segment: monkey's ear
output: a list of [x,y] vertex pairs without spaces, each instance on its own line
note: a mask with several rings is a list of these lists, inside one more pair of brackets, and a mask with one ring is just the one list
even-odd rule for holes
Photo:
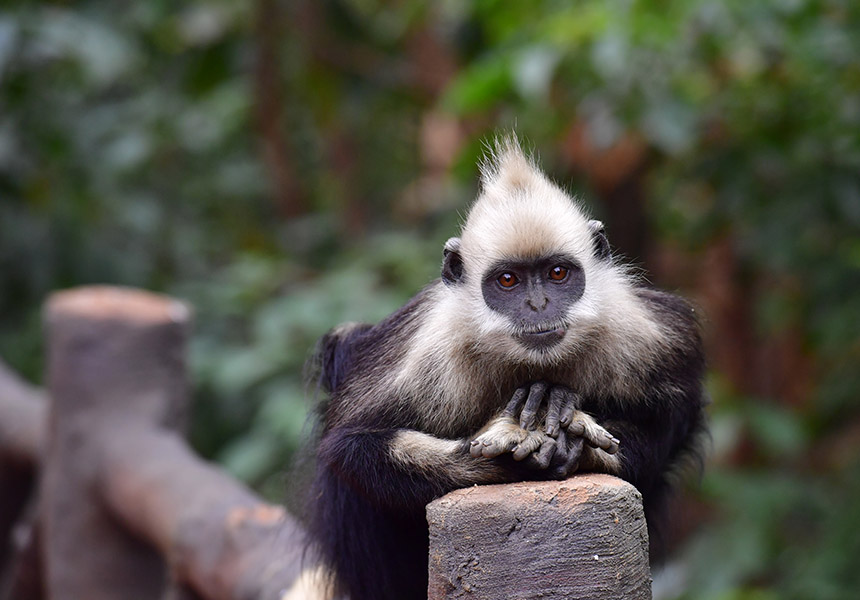
[[588,224],[588,228],[591,233],[593,250],[596,257],[600,259],[606,259],[610,254],[610,246],[605,232],[605,228],[602,222],[598,220],[591,220]]
[[453,285],[459,282],[463,276],[463,265],[462,258],[460,254],[460,238],[452,237],[447,240],[443,249],[442,279],[445,284],[449,285]]

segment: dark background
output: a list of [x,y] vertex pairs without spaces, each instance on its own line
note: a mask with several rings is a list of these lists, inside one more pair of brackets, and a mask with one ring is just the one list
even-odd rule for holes
[[677,509],[677,556],[656,580],[655,597],[710,599],[854,598],[860,586],[860,5],[852,0],[682,1],[585,0],[568,2],[312,0],[11,2],[0,7],[0,357],[37,383],[43,370],[40,305],[51,290],[89,283],[116,283],[162,291],[188,300],[198,311],[190,359],[196,397],[194,446],[274,499],[283,498],[285,465],[302,437],[308,402],[300,373],[316,338],[339,321],[380,319],[438,274],[442,244],[455,230],[476,190],[476,162],[489,135],[515,129],[554,179],[585,201],[602,220],[617,251],[643,267],[655,284],[690,296],[704,311],[714,446],[701,485],[692,485]]

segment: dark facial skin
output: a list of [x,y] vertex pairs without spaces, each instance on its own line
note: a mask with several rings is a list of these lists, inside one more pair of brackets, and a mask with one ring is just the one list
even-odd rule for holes
[[585,287],[585,275],[579,263],[571,257],[564,255],[553,255],[532,260],[505,260],[497,263],[487,271],[482,283],[483,298],[491,309],[506,316],[526,331],[516,336],[519,342],[532,349],[548,349],[562,340],[566,332],[562,322],[569,307],[583,295]]

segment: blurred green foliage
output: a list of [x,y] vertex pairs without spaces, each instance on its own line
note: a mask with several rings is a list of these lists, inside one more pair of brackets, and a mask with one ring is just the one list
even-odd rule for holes
[[[282,496],[282,469],[302,437],[311,390],[304,389],[302,366],[322,332],[344,320],[378,320],[436,275],[441,247],[473,193],[482,137],[512,127],[532,144],[549,170],[602,210],[600,191],[570,163],[569,131],[581,125],[596,148],[609,148],[633,135],[647,150],[643,223],[657,244],[685,255],[696,273],[671,278],[692,293],[715,264],[708,253],[729,239],[734,276],[751,318],[739,327],[757,344],[782,348],[787,334],[810,366],[797,398],[774,387],[746,383],[716,361],[711,376],[714,457],[696,497],[706,521],[661,578],[662,597],[732,599],[775,598],[853,598],[860,586],[860,433],[860,4],[849,0],[645,0],[383,2],[379,0],[81,2],[11,0],[0,7],[0,356],[37,381],[42,369],[39,305],[52,289],[94,282],[139,286],[178,295],[194,304],[198,320],[190,358],[197,403],[193,439],[198,449],[275,498]],[[459,130],[447,161],[436,158],[427,134],[453,121]],[[713,345],[739,332],[710,330]],[[766,362],[748,367],[755,381]]]

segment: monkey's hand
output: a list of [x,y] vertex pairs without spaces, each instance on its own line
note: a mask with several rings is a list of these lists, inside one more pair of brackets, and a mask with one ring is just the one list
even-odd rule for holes
[[550,442],[554,444],[555,440],[539,430],[529,431],[521,427],[517,419],[512,415],[503,412],[478,433],[476,437],[471,443],[470,454],[475,457],[494,458],[506,452],[512,452],[516,460],[521,460],[537,451],[545,444]]
[[[611,454],[617,452],[620,442],[589,415],[579,410],[580,401],[579,396],[564,386],[551,386],[543,382],[537,382],[519,387],[503,412],[486,426],[471,443],[470,452],[472,456],[493,458],[510,451],[515,461],[521,461],[525,467],[542,470],[550,469],[550,476],[557,478],[566,477],[577,470],[585,443]],[[545,427],[536,428],[537,416],[545,408]]]
[[541,477],[560,479],[565,478],[577,470],[583,446],[583,438],[569,438],[563,429],[556,438],[549,437],[543,430],[527,430],[521,427],[519,422],[512,415],[502,414],[481,431],[471,443],[470,454],[475,457],[494,458],[508,452],[512,454],[513,459],[517,461],[527,469],[541,471],[545,474]]
[[[511,400],[501,414],[480,431],[471,443],[470,454],[475,457],[494,458],[508,452],[512,453],[514,460],[520,461],[528,468],[544,470],[551,466],[556,467],[560,461],[565,464],[575,464],[581,451],[581,440],[578,446],[579,450],[568,447],[566,436],[559,437],[557,433],[551,437],[546,431],[534,427],[534,417],[546,394],[548,387],[545,383],[540,382],[524,386],[516,390]],[[524,406],[535,413],[530,416]]]
[[[558,450],[576,438],[580,438],[591,447],[600,449],[609,454],[614,454],[619,450],[620,441],[598,423],[588,414],[580,410],[581,400],[577,394],[565,386],[555,385],[551,386],[543,382],[536,382],[518,388],[502,414],[512,420],[519,413],[519,426],[530,434],[541,431],[536,428],[537,416],[546,403],[545,424],[542,431],[551,438],[558,439],[562,432],[566,433],[563,442],[558,444]],[[515,451],[514,459],[520,460],[534,450],[533,445],[539,442],[541,446],[548,443],[546,439],[539,436],[527,445],[520,444],[520,452]]]
[[529,421],[530,427],[525,426],[522,415],[518,418],[519,412],[525,414],[524,406],[532,403],[536,411],[545,395],[547,387],[545,383],[539,382],[518,388],[502,413],[481,430],[471,444],[470,450],[471,456],[493,458],[507,452],[512,452],[514,460],[522,461],[537,452],[542,458],[539,468],[546,468],[553,453],[552,448],[555,444],[555,437],[535,428],[533,418]]
[[[580,437],[591,447],[600,449],[610,454],[615,454],[619,450],[620,441],[604,428],[597,423],[591,416],[579,409],[580,399],[576,393],[566,387],[556,385],[549,388],[549,399],[544,428],[549,437],[557,438],[565,430],[568,438]],[[541,398],[534,398],[531,392],[525,401],[519,400],[524,404],[520,416],[520,423],[522,427],[529,430],[534,429],[536,416],[541,404]],[[513,402],[520,399],[519,395],[515,394]],[[532,390],[536,387],[534,383]]]

